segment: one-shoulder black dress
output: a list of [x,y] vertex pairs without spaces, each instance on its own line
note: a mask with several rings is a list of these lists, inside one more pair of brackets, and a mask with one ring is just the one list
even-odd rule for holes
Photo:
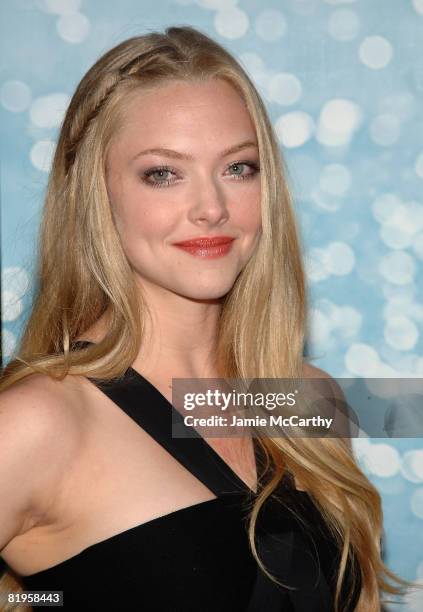
[[[287,472],[278,490],[278,497],[284,501],[270,497],[259,515],[256,530],[256,540],[259,556],[270,573],[286,586],[281,586],[270,580],[259,567],[250,549],[247,534],[247,517],[255,495],[200,435],[186,438],[172,437],[172,424],[182,416],[155,387],[133,368],[129,368],[122,379],[105,382],[90,380],[209,489],[216,495],[215,499],[195,504],[141,524],[90,546],[72,557],[47,569],[20,578],[25,589],[33,591],[63,591],[63,609],[73,611],[214,612],[330,612],[334,610],[335,583],[340,554],[310,495],[295,488],[293,479]],[[352,580],[350,561],[342,589],[341,612],[353,612],[360,593],[360,578],[356,581],[352,602],[345,598]],[[254,440],[257,474],[264,460],[259,444]],[[74,347],[85,347],[89,342],[77,342]]]

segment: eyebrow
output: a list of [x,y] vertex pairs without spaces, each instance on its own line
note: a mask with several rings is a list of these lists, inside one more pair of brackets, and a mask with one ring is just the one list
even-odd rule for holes
[[[159,147],[160,148],[150,148],[142,151],[138,153],[133,157],[131,161],[133,161],[141,156],[152,154],[161,155],[172,158],[190,161],[194,161],[194,157],[191,155],[186,153],[182,153],[171,149]],[[258,148],[258,144],[254,141],[248,140],[240,143],[224,150],[221,152],[221,156],[224,157],[230,154],[232,154],[249,147],[254,147]]]

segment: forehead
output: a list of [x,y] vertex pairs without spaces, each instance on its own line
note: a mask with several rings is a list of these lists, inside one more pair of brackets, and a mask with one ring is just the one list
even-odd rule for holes
[[126,104],[120,128],[114,140],[117,147],[121,144],[139,146],[140,142],[151,144],[164,145],[164,141],[174,146],[188,144],[210,137],[221,143],[233,145],[241,138],[254,137],[255,131],[250,115],[243,99],[233,86],[220,79],[211,79],[201,82],[175,81],[150,90],[133,92]]

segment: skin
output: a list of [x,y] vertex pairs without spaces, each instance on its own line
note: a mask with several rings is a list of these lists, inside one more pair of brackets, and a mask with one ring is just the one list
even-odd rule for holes
[[[260,187],[260,171],[246,164],[235,166],[236,162],[246,161],[259,166],[258,147],[253,144],[238,152],[223,156],[222,151],[246,141],[257,143],[255,130],[242,98],[227,82],[215,79],[204,83],[172,82],[147,93],[139,92],[131,101],[125,115],[125,123],[113,140],[107,155],[107,188],[116,224],[124,249],[153,317],[153,325],[147,329],[146,341],[134,365],[151,379],[173,376],[213,376],[213,352],[222,297],[229,291],[256,248],[261,232]],[[201,259],[173,246],[173,242],[209,235],[228,235],[237,237],[230,252],[219,259]],[[163,147],[191,155],[193,160],[177,159],[161,154],[146,154],[133,159],[142,150]],[[171,171],[156,172],[146,178],[145,173],[164,165],[171,167]]]
[[[253,168],[233,165],[244,160],[258,165],[258,151],[256,145],[224,157],[221,151],[245,141],[256,142],[256,134],[248,112],[237,92],[226,82],[215,80],[202,83],[175,82],[146,93],[140,93],[130,99],[124,123],[112,142],[107,155],[107,188],[120,239],[152,317],[151,326],[147,319],[147,335],[133,366],[171,401],[171,377],[213,377],[216,373],[213,359],[221,299],[229,291],[256,248],[261,235],[260,172],[242,181],[236,174],[252,174]],[[23,575],[46,569],[115,534],[181,508],[214,498],[214,494],[172,457],[114,403],[84,377],[68,377],[59,382],[37,374],[4,392],[2,400],[2,436],[9,445],[8,460],[0,477],[0,488],[13,493],[0,519],[0,551],[11,568]],[[207,440],[250,488],[255,489],[256,477],[252,446],[239,450],[246,439],[213,439]],[[228,235],[237,237],[229,254],[217,259],[200,259],[174,247],[173,242],[206,235]],[[150,154],[133,159],[142,149],[164,147],[192,155],[191,161]],[[171,185],[156,188],[141,180],[145,173],[161,165],[172,166],[172,173],[149,175],[149,181],[170,179]],[[101,319],[80,338],[97,342],[105,332],[107,322]]]

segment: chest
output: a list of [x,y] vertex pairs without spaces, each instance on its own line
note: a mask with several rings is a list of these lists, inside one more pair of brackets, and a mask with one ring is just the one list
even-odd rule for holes
[[[4,556],[9,566],[20,574],[30,574],[59,563],[92,545],[124,531],[187,507],[214,499],[215,493],[148,433],[118,405],[93,385],[84,394],[84,420],[81,424],[81,443],[44,521],[13,540],[8,546]],[[209,444],[244,482],[255,484],[255,465],[252,444],[249,449],[244,443],[230,446],[230,440],[212,440]],[[140,410],[144,400],[140,397]]]

